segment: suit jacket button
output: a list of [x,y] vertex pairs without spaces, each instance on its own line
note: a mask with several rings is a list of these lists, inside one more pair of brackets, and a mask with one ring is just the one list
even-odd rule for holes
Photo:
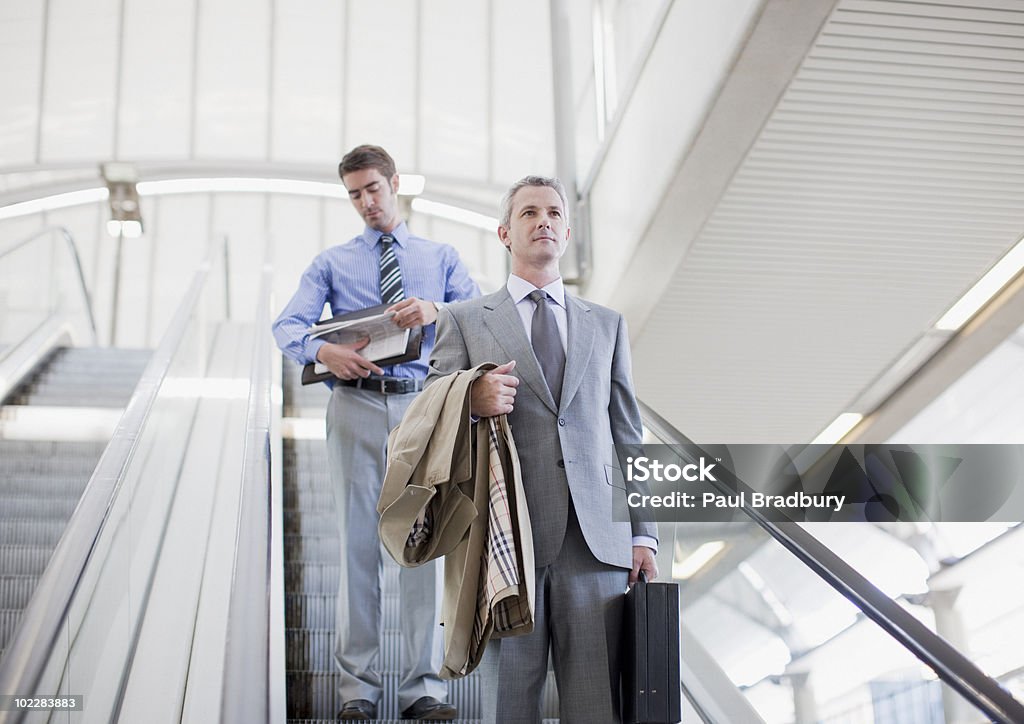
[[565,464],[564,459],[559,459],[556,464],[560,468],[565,468]]
[[566,424],[566,422],[564,418],[559,418],[558,423],[561,426],[565,426]]

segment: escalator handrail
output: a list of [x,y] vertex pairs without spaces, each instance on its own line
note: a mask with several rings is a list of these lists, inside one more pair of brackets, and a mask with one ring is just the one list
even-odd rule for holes
[[270,297],[272,270],[269,265],[264,267],[256,310],[243,465],[241,477],[241,492],[237,524],[224,660],[223,689],[220,722],[270,722],[270,676],[271,514],[271,464],[270,445],[272,372],[271,368]]
[[[773,522],[748,504],[742,511],[821,578],[937,674],[939,678],[994,721],[1011,723],[1024,721],[1024,706],[995,680],[987,675],[962,653],[932,631],[852,567],[795,522]],[[698,447],[648,405],[639,400],[645,427],[665,443]],[[727,494],[735,493],[723,481],[713,481],[714,485]]]
[[[134,455],[143,429],[176,353],[187,332],[192,315],[200,303],[215,251],[200,266],[175,315],[144,371],[79,501],[23,614],[21,622],[0,663],[0,691],[38,694],[51,693],[37,691],[84,574]],[[15,712],[0,712],[0,722],[19,721]]]
[[36,232],[26,238],[7,247],[0,251],[0,260],[12,253],[54,233],[60,235],[64,240],[69,254],[72,260],[82,295],[89,324],[92,343],[96,344],[98,338],[91,298],[88,291],[81,262],[76,243],[71,233],[65,226],[51,226]]

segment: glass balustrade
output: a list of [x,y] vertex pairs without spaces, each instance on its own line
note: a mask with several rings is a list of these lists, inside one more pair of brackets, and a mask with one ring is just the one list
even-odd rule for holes
[[[661,578],[681,583],[681,621],[688,631],[766,722],[979,722],[1003,719],[978,703],[997,699],[1008,722],[1024,711],[963,646],[948,615],[954,601],[931,599],[923,586],[929,572],[906,545],[881,545],[878,539],[893,533],[868,522],[770,523],[737,510],[717,521],[659,522]],[[677,445],[690,443],[649,410],[645,417],[649,443]],[[1001,651],[1017,655],[1016,626],[1010,625]]]
[[68,231],[62,228],[48,228],[27,238],[0,246],[0,362],[34,333],[59,320],[66,321],[70,333],[79,335],[88,343],[95,343],[95,327],[91,308],[74,242]]

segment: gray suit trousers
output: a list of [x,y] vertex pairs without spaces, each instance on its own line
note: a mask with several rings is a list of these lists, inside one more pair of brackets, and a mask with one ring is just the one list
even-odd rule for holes
[[610,724],[619,721],[621,654],[620,636],[629,571],[597,561],[587,546],[574,510],[570,507],[567,531],[560,551],[554,563],[536,569],[537,594],[534,631],[528,635],[490,640],[479,669],[482,679],[482,721],[486,724],[539,724],[542,720],[541,697],[548,670],[549,650],[553,661],[559,696],[559,716],[562,724]]
[[[376,506],[385,472],[385,451],[388,432],[398,424],[415,394],[389,395],[336,385],[327,409],[327,439],[328,459],[342,546],[336,619],[337,635],[335,658],[341,673],[339,691],[342,701],[365,699],[378,704],[383,691],[380,670],[381,589],[384,565],[394,565],[379,542]],[[437,675],[443,659],[443,631],[439,624],[443,577],[436,561],[419,567],[400,569],[401,677],[398,692],[398,708],[404,709],[425,695],[445,700],[447,686]]]

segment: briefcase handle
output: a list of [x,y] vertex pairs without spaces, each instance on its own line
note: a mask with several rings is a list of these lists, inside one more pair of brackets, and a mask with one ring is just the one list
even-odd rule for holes
[[638,572],[638,582],[644,583],[644,584],[648,583],[648,579],[645,571],[642,567]]

